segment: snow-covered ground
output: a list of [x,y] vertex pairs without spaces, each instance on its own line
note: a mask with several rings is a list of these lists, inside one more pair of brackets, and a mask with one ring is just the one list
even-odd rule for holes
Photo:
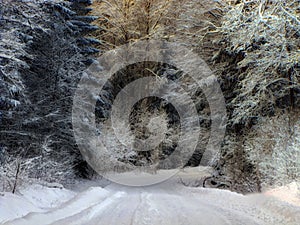
[[46,212],[54,208],[60,206],[64,202],[68,201],[76,196],[75,192],[69,190],[58,188],[51,188],[39,185],[30,185],[21,189],[18,194],[14,194],[5,192],[0,194],[0,224],[5,222],[16,218],[20,218],[32,212]]
[[[261,194],[243,195],[224,190],[185,186],[178,180],[179,176],[186,181],[190,179],[195,171],[190,170],[182,173],[166,182],[156,185],[145,187],[127,187],[112,183],[104,188],[98,187],[90,187],[83,191],[76,192],[60,188],[52,188],[33,185],[21,190],[19,195],[14,195],[7,193],[0,194],[0,224],[11,225],[44,225],[49,224],[56,225],[122,225],[157,225],[207,225],[211,224],[216,225],[300,225],[300,214],[299,187],[296,183]],[[134,179],[129,174],[127,178]]]

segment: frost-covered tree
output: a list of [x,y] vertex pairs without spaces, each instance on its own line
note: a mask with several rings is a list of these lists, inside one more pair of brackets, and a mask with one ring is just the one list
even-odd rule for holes
[[[284,166],[282,162],[289,160],[288,154],[292,152],[297,155],[291,147],[286,147],[286,142],[290,146],[297,144],[296,138],[292,138],[289,129],[294,129],[294,126],[283,119],[298,116],[300,94],[299,69],[299,32],[300,28],[299,17],[299,2],[291,0],[285,1],[272,1],[257,0],[253,1],[236,1],[224,8],[225,12],[221,25],[215,29],[221,36],[217,41],[220,46],[219,54],[215,55],[214,60],[217,67],[221,68],[219,75],[225,97],[230,118],[224,143],[217,168],[221,176],[228,176],[233,184],[231,188],[242,192],[261,190],[263,185],[272,183],[285,182],[286,173],[282,171],[288,164]],[[279,165],[271,165],[271,160]],[[280,118],[278,124],[275,118]],[[271,173],[277,171],[277,175]]]
[[24,39],[30,40],[31,37],[27,36],[22,29],[27,23],[21,19],[14,17],[13,14],[15,13],[13,8],[11,7],[12,3],[8,1],[3,1],[0,11],[0,28],[1,26],[0,35],[1,39],[0,44],[0,110],[0,125],[2,129],[10,124],[8,122],[9,118],[13,118],[13,111],[20,107],[21,101],[25,101],[25,97],[23,80],[20,71],[21,70],[29,67],[25,60],[31,57],[25,50],[25,46]]
[[[202,46],[202,42],[205,36],[209,35],[215,26],[211,21],[219,19],[222,11],[222,6],[221,1],[213,1],[207,0],[203,1],[189,0],[166,0],[162,1],[158,0],[119,0],[107,1],[95,0],[92,5],[93,10],[92,14],[99,17],[94,23],[100,27],[98,31],[91,34],[100,39],[102,49],[109,50],[118,46],[139,40],[156,39],[161,39],[178,42],[198,52]],[[210,51],[207,47],[205,51]]]
[[230,102],[233,108],[232,117],[232,123],[236,124],[243,123],[249,123],[263,115],[274,115],[276,108],[299,107],[299,95],[300,85],[299,74],[300,68],[299,61],[300,55],[299,51],[300,45],[300,32],[299,2],[294,0],[282,1],[274,1],[256,0],[254,1],[243,1],[239,4],[232,6],[224,17],[220,30],[223,36],[223,43],[226,43],[225,51],[229,55],[236,57],[236,67],[238,75],[235,77],[237,84],[234,97]]
[[[215,26],[209,21],[220,17],[220,3],[208,1],[186,1],[168,0],[164,1],[150,0],[118,0],[114,1],[94,1],[92,6],[93,10],[92,14],[99,16],[93,23],[101,28],[90,35],[102,40],[99,47],[105,50],[111,50],[121,45],[133,43],[140,40],[157,39],[177,42],[196,52],[209,54],[207,48],[204,51],[200,50],[204,39]],[[184,83],[184,78],[180,81],[181,72],[169,65],[162,65],[148,62],[133,65],[114,75],[102,96],[97,106],[97,115],[100,121],[109,117],[109,110],[117,93],[127,84],[138,78],[148,76],[156,76]],[[201,134],[201,139],[193,157],[187,165],[197,166],[199,164],[208,139],[210,125],[208,104],[203,93],[196,83],[187,81],[185,84],[192,95],[196,92],[197,97],[193,96],[198,111],[201,116],[199,116],[200,123],[206,131]],[[158,109],[162,101],[153,101],[149,99],[143,100],[140,106],[140,112],[134,111],[132,119],[132,123],[137,125],[132,127],[134,135],[143,136],[147,135],[147,129],[142,126],[142,121],[149,121],[151,113],[145,109],[155,104]],[[132,163],[141,164],[148,164],[152,157],[151,152],[136,154],[139,156],[133,156],[130,153],[131,158],[141,159],[139,163],[131,159]],[[169,143],[170,147],[160,146],[166,150],[158,150],[170,154],[175,147],[175,143]],[[168,117],[173,118],[173,122],[178,120],[178,116],[173,107],[168,113]],[[173,129],[178,131],[178,123]],[[160,111],[162,117],[166,112]],[[176,92],[176,88],[172,91]]]
[[259,177],[260,184],[263,188],[267,188],[270,186],[279,186],[288,184],[294,181],[299,182],[300,178],[300,123],[299,119],[295,113],[293,116],[289,116],[283,115],[272,118],[265,119],[259,126],[254,126],[253,130],[249,135],[244,145],[247,157],[255,166],[257,174]]
[[[1,20],[4,27],[0,42],[1,60],[1,79],[5,80],[1,85],[5,91],[1,98],[5,100],[6,109],[1,125],[1,145],[7,149],[8,154],[18,156],[25,160],[32,159],[31,173],[32,177],[42,177],[50,179],[62,179],[73,176],[77,172],[84,172],[76,169],[85,169],[81,166],[82,160],[73,136],[71,122],[72,97],[82,72],[92,61],[91,54],[99,51],[91,46],[99,41],[85,37],[90,32],[96,30],[96,26],[89,24],[96,18],[85,15],[91,10],[86,7],[92,3],[84,0],[60,1],[21,1],[4,1]],[[4,102],[0,108],[3,109]]]

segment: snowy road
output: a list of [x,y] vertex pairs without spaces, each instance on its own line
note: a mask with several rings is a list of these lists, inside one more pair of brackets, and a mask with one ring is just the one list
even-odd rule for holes
[[259,195],[246,196],[223,190],[185,187],[177,183],[168,182],[160,185],[145,187],[139,187],[133,188],[115,185],[110,185],[104,189],[99,187],[92,187],[78,194],[73,198],[59,207],[46,212],[31,213],[21,218],[3,224],[6,225],[44,225],[48,224],[57,225],[155,225],[227,225],[280,225],[298,225],[300,220],[300,207],[295,206],[273,199],[261,194]]

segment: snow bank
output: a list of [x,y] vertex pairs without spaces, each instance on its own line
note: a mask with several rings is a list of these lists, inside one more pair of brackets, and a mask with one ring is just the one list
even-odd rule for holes
[[22,217],[32,212],[43,212],[58,206],[67,201],[75,196],[75,192],[66,189],[60,188],[53,188],[45,187],[41,185],[37,184],[21,188],[18,194],[14,194],[6,192],[0,194],[0,224],[4,223],[11,220]]
[[43,209],[47,209],[56,207],[69,200],[75,196],[75,192],[62,188],[52,188],[46,187],[39,185],[32,185],[20,190],[20,194],[26,199],[34,205],[39,208]]
[[299,206],[300,208],[300,184],[295,182],[293,182],[289,184],[288,185],[272,189],[265,192],[264,194],[268,196],[272,196],[282,201],[287,202],[296,206]]
[[24,216],[30,212],[41,212],[42,210],[30,202],[25,198],[22,196],[15,195],[11,193],[1,193],[0,196],[0,224],[10,220]]
[[[27,225],[29,220],[31,225],[42,225],[51,224],[54,222],[67,217],[72,217],[72,216],[81,212],[92,206],[96,205],[103,200],[109,195],[109,192],[99,187],[90,187],[85,191],[76,195],[76,197],[74,192],[63,189],[55,189],[44,187],[39,186],[41,185],[34,185],[21,191],[24,195],[22,197],[10,194],[10,197],[17,197],[22,198],[24,202],[33,206],[33,202],[37,205],[26,210],[21,214],[12,214],[8,217],[6,212],[0,212],[0,218],[2,218],[2,214],[6,219],[2,221],[0,219],[0,224],[10,220],[11,221],[7,224],[22,225],[20,224]],[[26,205],[22,202],[17,203],[18,207],[22,208],[26,208]],[[16,203],[9,205],[8,207],[13,210],[16,208]],[[52,209],[45,210],[48,206],[56,207]],[[44,212],[41,214],[36,212]],[[7,199],[9,200],[9,196]]]

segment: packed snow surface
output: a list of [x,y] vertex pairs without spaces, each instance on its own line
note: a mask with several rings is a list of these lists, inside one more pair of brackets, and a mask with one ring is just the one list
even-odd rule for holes
[[245,225],[300,225],[299,187],[296,183],[261,194],[243,195],[224,190],[196,187],[186,187],[176,179],[171,179],[167,182],[147,187],[128,187],[112,183],[104,188],[98,187],[90,187],[78,193],[61,188],[43,188],[35,186],[21,191],[21,195],[14,195],[7,193],[0,197],[0,224],[11,225],[44,225],[48,224],[57,225],[151,225]]

